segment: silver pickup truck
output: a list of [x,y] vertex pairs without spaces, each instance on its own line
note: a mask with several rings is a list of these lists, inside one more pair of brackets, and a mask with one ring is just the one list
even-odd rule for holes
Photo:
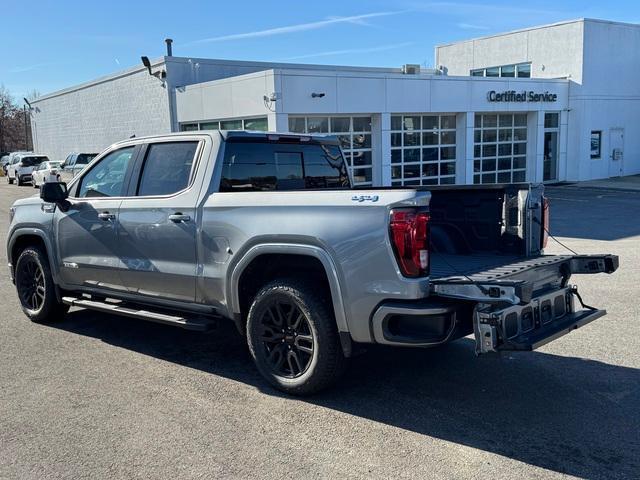
[[24,313],[35,322],[58,321],[72,305],[206,332],[222,319],[231,319],[246,338],[259,372],[275,387],[293,394],[311,394],[331,384],[345,368],[347,359],[363,344],[434,347],[474,333],[477,353],[534,349],[606,313],[585,305],[570,281],[572,274],[612,273],[619,266],[616,255],[543,255],[548,233],[549,207],[540,184],[352,189],[347,166],[336,139],[324,136],[214,131],[139,138],[117,143],[101,154],[69,183],[43,183],[39,196],[18,200],[12,207],[7,249],[10,270]]

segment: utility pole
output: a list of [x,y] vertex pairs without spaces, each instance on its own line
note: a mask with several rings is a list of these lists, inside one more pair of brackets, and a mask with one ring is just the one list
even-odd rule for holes
[[28,131],[27,122],[27,106],[23,104],[24,127],[25,143],[25,150],[29,151]]
[[23,107],[24,115],[25,140],[25,149],[30,152],[29,145],[28,133],[27,116],[27,109],[29,112],[29,116],[32,109],[32,107],[30,103],[27,99],[23,97],[24,103]]

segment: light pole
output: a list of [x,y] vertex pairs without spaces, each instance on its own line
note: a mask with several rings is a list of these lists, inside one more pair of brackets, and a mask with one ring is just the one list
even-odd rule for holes
[[25,148],[28,152],[30,150],[29,147],[28,131],[27,120],[27,105],[28,107],[29,112],[30,112],[32,108],[30,103],[27,99],[23,97],[23,99],[25,103],[25,105],[23,105],[24,118],[25,138]]

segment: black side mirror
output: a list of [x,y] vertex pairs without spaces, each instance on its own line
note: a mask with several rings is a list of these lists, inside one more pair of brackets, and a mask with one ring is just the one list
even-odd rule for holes
[[65,182],[46,182],[41,185],[40,192],[40,198],[45,202],[50,203],[54,203],[60,207],[64,211],[68,210],[69,203],[67,200],[68,195],[67,186]]

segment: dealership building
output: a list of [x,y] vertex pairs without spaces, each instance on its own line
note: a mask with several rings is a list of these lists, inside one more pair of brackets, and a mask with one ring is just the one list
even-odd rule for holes
[[640,173],[640,25],[588,19],[580,19],[437,46],[435,53],[436,68],[428,70],[409,64],[397,69],[252,62],[180,57],[169,54],[150,63],[43,96],[32,103],[31,116],[36,150],[62,160],[71,152],[101,151],[113,142],[131,137],[180,131],[215,129],[241,129],[334,134],[340,139],[356,185],[367,186],[576,181]]

